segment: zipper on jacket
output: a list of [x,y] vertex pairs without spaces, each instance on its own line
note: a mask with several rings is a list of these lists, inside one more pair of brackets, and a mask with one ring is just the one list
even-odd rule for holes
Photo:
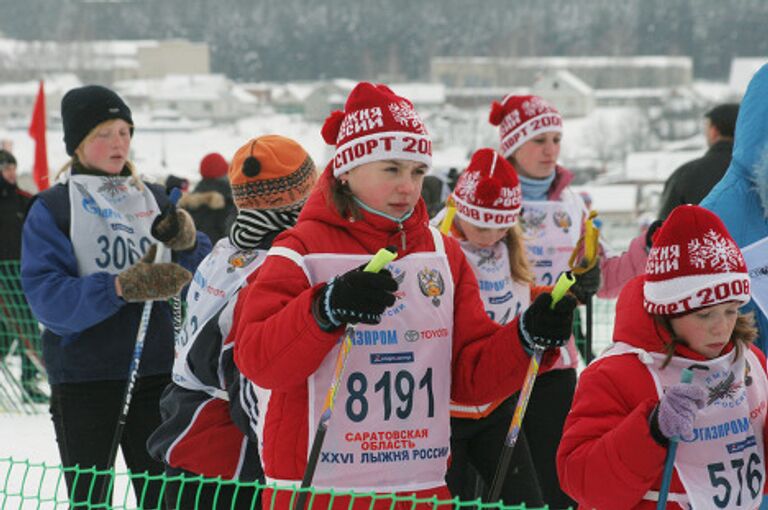
[[400,232],[401,242],[401,248],[404,253],[406,249],[406,234],[402,223],[398,223],[398,228]]

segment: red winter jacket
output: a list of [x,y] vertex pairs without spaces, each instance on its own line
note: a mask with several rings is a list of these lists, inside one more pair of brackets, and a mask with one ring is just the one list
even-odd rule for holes
[[[656,502],[642,499],[648,490],[659,491],[667,449],[655,442],[650,433],[649,417],[652,410],[659,401],[651,375],[636,356],[621,355],[596,360],[580,376],[572,408],[567,418],[557,455],[557,470],[563,490],[579,502],[579,508],[604,510],[656,509]],[[617,303],[614,341],[621,341],[651,352],[664,352],[664,344],[671,340],[667,334],[642,307],[644,274],[631,280],[622,291]],[[675,355],[702,361],[702,356],[681,345]],[[684,489],[675,471],[669,493],[683,493]],[[761,365],[765,370],[765,356],[756,347],[750,346],[761,361]]]
[[[235,360],[242,373],[261,387],[272,390],[264,425],[262,459],[268,479],[301,480],[306,464],[310,426],[314,432],[315,424],[308,424],[308,378],[319,366],[330,350],[335,348],[343,328],[324,333],[317,325],[310,310],[311,301],[320,285],[311,288],[303,270],[285,256],[267,256],[256,277],[242,292],[235,311],[236,337]],[[474,274],[456,241],[445,237],[445,248],[454,284],[454,332],[452,356],[452,398],[463,402],[480,404],[519,391],[530,359],[519,342],[516,320],[504,327],[495,324],[485,313]],[[402,230],[393,221],[364,212],[362,220],[343,219],[328,201],[330,174],[327,168],[304,208],[295,227],[276,239],[272,247],[287,247],[301,254],[324,253],[373,254],[379,249],[389,245],[397,246],[400,259],[416,252],[433,251],[435,247],[424,202],[420,199],[413,214],[402,225]]]

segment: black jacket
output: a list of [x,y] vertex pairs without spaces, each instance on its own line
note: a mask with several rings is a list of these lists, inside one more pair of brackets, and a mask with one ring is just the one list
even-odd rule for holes
[[237,210],[233,201],[229,182],[225,177],[215,179],[204,179],[200,181],[192,192],[182,197],[178,205],[188,211],[192,217],[198,230],[207,234],[213,244],[229,234],[229,230],[237,214]]
[[19,260],[21,255],[21,240],[22,228],[28,207],[31,200],[31,195],[6,181],[0,175],[0,240],[0,260]]
[[704,156],[684,164],[672,173],[665,184],[661,200],[659,218],[664,220],[677,205],[692,204],[698,205],[714,186],[723,176],[730,163],[733,146],[733,141],[722,140],[711,146]]

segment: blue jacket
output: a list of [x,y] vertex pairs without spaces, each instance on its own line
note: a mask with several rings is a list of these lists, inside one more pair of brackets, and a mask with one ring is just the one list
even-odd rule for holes
[[[143,303],[128,303],[115,293],[115,276],[102,271],[81,278],[69,234],[70,208],[68,184],[64,182],[38,194],[30,209],[23,228],[22,241],[21,274],[22,285],[32,311],[45,328],[42,335],[44,360],[50,384],[127,379],[141,314]],[[138,376],[169,374],[173,363],[174,341],[171,310],[167,302],[154,302]],[[174,252],[174,260],[192,272],[211,250],[211,243],[206,235],[198,232],[196,247],[184,252]],[[148,184],[161,209],[169,202],[162,187]]]
[[[768,65],[764,65],[752,78],[741,104],[737,120],[732,160],[724,176],[705,198],[700,205],[714,212],[721,218],[736,242],[742,248],[768,236],[768,127]],[[756,342],[763,352],[768,352],[768,318],[760,312],[753,300],[743,307],[743,311],[755,311],[760,335]]]

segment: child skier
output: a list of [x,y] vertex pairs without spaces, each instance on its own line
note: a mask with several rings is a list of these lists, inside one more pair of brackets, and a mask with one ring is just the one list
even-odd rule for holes
[[[211,249],[206,235],[197,232],[189,214],[172,206],[162,187],[144,182],[128,158],[134,128],[130,109],[116,93],[102,86],[90,85],[69,90],[63,97],[61,107],[65,146],[71,159],[62,170],[67,179],[36,196],[24,224],[21,266],[22,285],[33,313],[46,328],[42,335],[45,365],[51,387],[50,408],[63,467],[106,470],[124,398],[144,301],[163,301],[177,294],[187,283],[198,263]],[[152,308],[139,372],[121,442],[126,463],[133,473],[162,474],[162,466],[146,452],[146,440],[160,421],[158,405],[161,393],[169,382],[173,358],[173,326],[167,302],[156,302]],[[99,505],[106,477],[68,469],[64,474],[73,506]],[[132,482],[138,499],[146,507],[157,507],[163,482],[136,475]],[[156,264],[150,245],[161,240],[173,255]]]
[[[503,325],[515,319],[540,292],[550,291],[552,287],[533,287],[533,274],[530,267],[519,222],[522,198],[518,177],[513,166],[494,150],[487,148],[475,151],[467,168],[460,176],[451,198],[457,211],[451,224],[450,235],[457,239],[479,282],[480,292],[486,312],[490,318]],[[478,406],[451,402],[452,459],[447,476],[448,485],[454,495],[469,499],[466,474],[470,463],[489,487],[493,479],[513,413],[517,398],[505,398]],[[516,442],[512,465],[502,489],[502,501],[507,505],[524,503],[532,507],[543,506],[542,496],[524,432],[522,430]],[[584,282],[578,279],[573,288],[577,293],[583,292]],[[445,214],[440,214],[436,220],[442,221]]]
[[[520,180],[523,200],[522,226],[536,285],[551,285],[559,273],[569,269],[569,259],[583,232],[588,211],[582,198],[569,187],[574,175],[558,163],[563,126],[563,120],[557,109],[538,96],[509,94],[500,102],[492,103],[489,121],[499,128],[500,152],[514,167]],[[563,350],[555,368],[538,378],[527,411],[526,431],[545,501],[552,508],[567,508],[574,503],[560,488],[555,465],[557,446],[562,434],[562,427],[571,405],[577,377],[578,353],[572,340]],[[609,256],[607,249],[601,245],[599,261],[593,269],[582,276],[582,283],[590,279],[589,289],[597,289],[598,297],[611,298],[617,296],[621,288],[629,279],[642,272],[647,258],[645,236],[638,236],[631,242],[627,251],[619,256]],[[585,303],[594,290],[576,297]]]
[[[579,502],[580,508],[656,508],[667,449],[672,438],[679,438],[668,502],[678,508],[759,508],[765,481],[765,425],[768,390],[764,355],[750,342],[757,336],[752,317],[739,314],[738,307],[750,299],[750,281],[742,254],[718,217],[699,206],[678,206],[655,234],[645,275],[637,277],[625,286],[618,300],[613,346],[582,373],[558,453],[558,469],[564,489]],[[683,369],[693,370],[693,382],[681,383]]]
[[[236,312],[235,360],[243,374],[270,396],[259,400],[259,416],[263,417],[262,456],[267,482],[298,486],[307,465],[308,447],[333,375],[339,338],[347,324],[358,324],[313,482],[314,488],[449,498],[444,479],[449,449],[449,397],[473,404],[492,401],[520,389],[533,346],[558,347],[569,338],[575,300],[567,296],[550,310],[551,296],[545,293],[524,312],[525,324],[515,319],[503,328],[486,317],[475,279],[458,244],[431,227],[420,192],[423,179],[431,164],[431,139],[410,101],[395,94],[386,86],[360,82],[351,92],[342,111],[333,112],[322,127],[323,138],[337,150],[302,212],[296,227],[278,238]],[[325,492],[314,495],[313,508],[391,508],[391,500],[330,496]],[[378,274],[360,269],[379,249],[394,244],[399,257]],[[296,493],[283,490],[265,493],[264,507],[287,509]]]
[[[244,381],[234,364],[233,353],[232,317],[240,290],[261,264],[273,240],[279,233],[293,225],[316,180],[316,167],[304,149],[294,141],[275,134],[251,139],[234,154],[228,173],[238,213],[229,236],[218,241],[213,250],[201,263],[190,287],[186,320],[177,348],[172,381],[162,396],[160,407],[163,422],[149,439],[148,446],[153,456],[166,464],[166,474],[219,477],[225,480],[264,481],[256,442],[257,436],[248,417],[256,414],[256,402],[251,385]],[[165,500],[171,508],[213,508],[214,500],[223,508],[259,508],[260,498],[251,487],[239,487],[212,482],[199,487],[200,482],[185,480],[184,485],[169,482]]]

